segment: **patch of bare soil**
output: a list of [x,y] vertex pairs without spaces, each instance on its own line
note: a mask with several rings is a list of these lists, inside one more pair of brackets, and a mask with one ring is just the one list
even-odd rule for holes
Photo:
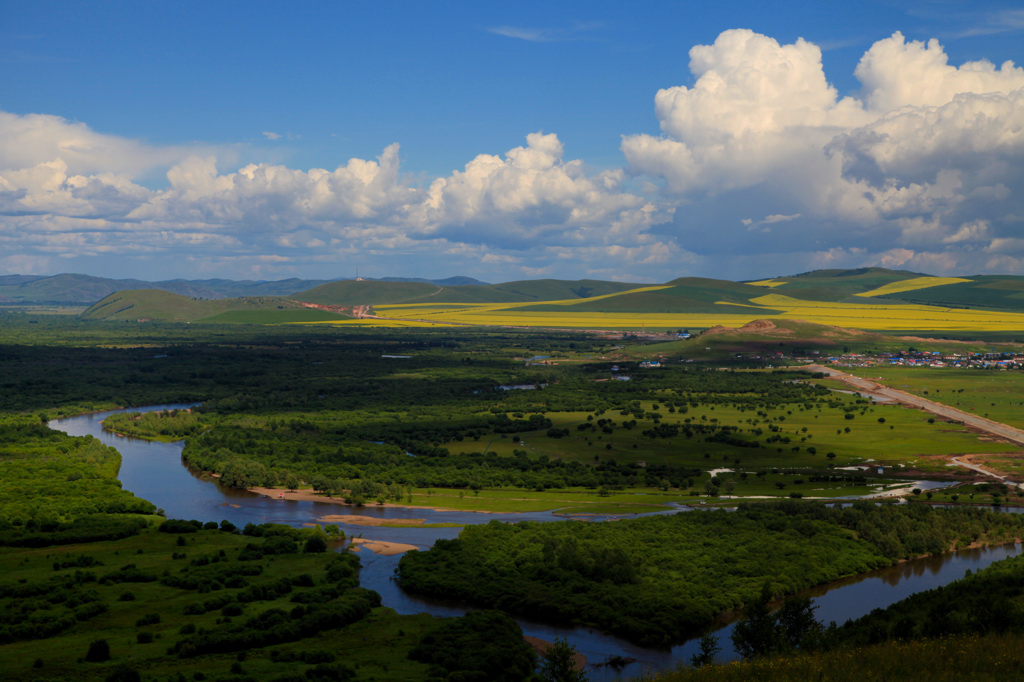
[[958,456],[958,459],[964,462],[980,468],[994,475],[1003,476],[1010,480],[1019,480],[1019,475],[1005,471],[1005,470],[989,465],[987,461],[990,458],[996,458],[1002,460],[1024,460],[1024,451],[994,454],[978,453]]
[[[552,645],[552,643],[533,636],[524,636],[524,640],[534,649],[539,656],[543,656]],[[583,654],[577,653],[573,657],[574,666],[578,671],[582,671],[587,664],[587,659]]]
[[915,478],[920,479],[950,481],[959,481],[967,483],[986,480],[983,475],[975,471],[961,467],[951,466],[944,469],[936,469],[937,466],[943,466],[950,463],[950,457],[946,455],[920,455],[918,458],[919,462],[918,466],[910,465],[895,469],[901,478],[911,479]]
[[368,305],[338,306],[340,305],[317,304],[315,303],[296,301],[289,301],[307,308],[314,309],[341,314],[348,315],[357,319],[378,319],[378,316],[373,314],[372,306]]
[[[704,332],[702,336],[710,334],[714,335],[730,333],[756,333],[767,336],[785,336],[795,334],[794,330],[776,325],[772,319],[763,319],[754,320],[738,328],[727,327],[722,325],[718,325]],[[804,320],[791,320],[796,323],[812,325],[821,329],[821,337],[805,339],[809,342],[825,342],[838,336],[855,336],[867,334],[864,330],[854,329],[808,322]]]
[[387,556],[392,556],[409,551],[419,550],[419,547],[409,544],[386,541],[382,541],[363,538],[352,538],[350,545],[350,551],[359,552],[362,546],[364,546],[375,554]]
[[925,337],[909,336],[901,336],[895,338],[912,342],[921,343],[933,343],[952,344],[967,345],[978,342],[974,341],[948,339],[938,339]]
[[319,518],[321,522],[328,523],[338,523],[350,525],[369,526],[407,526],[411,527],[423,525],[426,519],[385,519],[377,517],[372,517],[360,515],[326,515]]
[[791,334],[793,330],[777,327],[774,322],[768,319],[758,319],[750,322],[739,328],[738,332],[756,332],[780,334]]

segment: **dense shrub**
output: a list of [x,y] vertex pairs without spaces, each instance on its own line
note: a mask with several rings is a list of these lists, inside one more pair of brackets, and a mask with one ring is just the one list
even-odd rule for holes
[[522,631],[516,622],[500,611],[473,611],[460,618],[449,619],[425,635],[409,655],[411,659],[430,664],[434,676],[463,680],[486,680],[490,682],[521,682],[531,674],[536,664],[536,658],[530,646],[524,641]]

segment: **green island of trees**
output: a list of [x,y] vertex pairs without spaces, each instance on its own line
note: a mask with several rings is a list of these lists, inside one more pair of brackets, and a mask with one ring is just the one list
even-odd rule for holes
[[431,550],[404,555],[398,568],[401,587],[416,594],[465,600],[483,607],[495,608],[567,624],[593,626],[646,645],[668,645],[696,635],[717,616],[751,601],[768,581],[773,595],[779,596],[925,554],[940,553],[975,542],[1009,542],[1021,534],[1024,518],[974,509],[938,510],[921,505],[876,505],[864,502],[841,508],[809,503],[783,502],[772,504],[742,504],[735,512],[713,511],[640,518],[603,524],[581,522],[508,524],[496,521],[463,529],[456,540],[438,540]]

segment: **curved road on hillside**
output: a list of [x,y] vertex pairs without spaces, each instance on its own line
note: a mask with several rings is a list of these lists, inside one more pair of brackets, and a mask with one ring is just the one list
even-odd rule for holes
[[[867,396],[883,397],[909,406],[918,408],[946,419],[962,422],[966,425],[984,433],[1024,446],[1024,430],[1001,423],[930,400],[907,392],[896,389],[825,366],[814,364],[801,368],[813,372],[820,372],[830,378],[844,382]],[[952,461],[958,465],[995,478],[1009,482],[1005,477],[988,469],[966,462],[954,457]]]

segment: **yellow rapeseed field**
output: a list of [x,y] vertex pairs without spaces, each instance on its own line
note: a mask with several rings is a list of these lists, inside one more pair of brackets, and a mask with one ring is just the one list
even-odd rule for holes
[[784,312],[779,317],[786,319],[799,319],[817,323],[871,330],[912,330],[916,329],[940,331],[1010,331],[1024,329],[1024,314],[905,304],[864,304],[806,301],[774,294],[753,298],[751,302]]
[[[575,312],[572,307],[581,302],[621,295],[621,293],[586,299],[542,302],[563,307],[558,311],[521,310],[539,302],[471,304],[425,303],[380,305],[373,308],[380,319],[362,319],[316,322],[311,324],[332,324],[346,326],[420,327],[465,325],[614,330],[619,331],[654,331],[683,328],[738,327],[757,319],[785,319],[876,331],[910,331],[915,330],[959,332],[1024,330],[1024,313],[995,312],[910,304],[842,303],[803,300],[778,294],[768,294],[754,298],[745,304],[723,301],[716,303],[735,311],[738,306],[749,308],[747,313],[716,313],[585,312]],[[918,278],[945,282],[962,281],[955,278]],[[652,291],[668,287],[656,286],[631,291]]]
[[955,283],[968,282],[973,280],[953,277],[940,277],[926,276],[924,277],[914,278],[890,283],[882,286],[870,291],[856,294],[854,296],[867,297],[871,297],[910,291]]
[[311,325],[357,326],[396,327],[400,327],[419,328],[424,327],[439,326],[444,327],[453,325],[440,322],[425,322],[396,319],[363,318],[359,319],[350,319],[328,320],[309,322],[296,322],[290,324]]

